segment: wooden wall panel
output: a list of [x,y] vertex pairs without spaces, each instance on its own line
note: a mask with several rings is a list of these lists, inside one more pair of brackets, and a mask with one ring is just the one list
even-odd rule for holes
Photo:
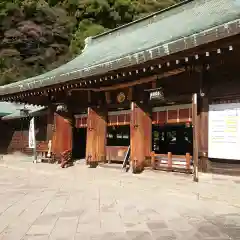
[[129,125],[130,123],[130,112],[122,111],[118,111],[120,112],[115,112],[115,113],[111,115],[110,113],[108,116],[108,126],[112,126]]
[[106,151],[107,161],[114,161],[123,162],[123,161],[128,149],[128,146],[106,146]]
[[157,115],[157,122],[160,124],[165,124],[167,120],[166,121],[167,117],[167,112],[165,111],[161,111],[163,112],[158,112]]
[[152,115],[152,124],[157,124],[158,122],[158,112],[153,112]]
[[89,108],[88,110],[87,129],[87,144],[86,155],[87,157],[91,156],[91,160],[94,161],[105,161],[106,159],[106,143],[107,123],[107,115],[105,110]]
[[[15,119],[3,121],[0,120],[0,129],[2,136],[0,139],[0,153],[3,154],[9,153],[20,152],[28,155],[32,155],[33,154],[33,150],[28,147],[29,130],[30,119],[28,118],[24,118],[26,119]],[[42,117],[37,117],[35,121],[36,137],[37,150],[41,149],[43,145],[47,145],[47,116],[40,116]]]
[[76,115],[75,118],[75,127],[78,128],[86,128],[87,126],[87,115],[85,114],[81,114],[83,115]]
[[192,112],[191,108],[187,108],[185,109],[179,109],[179,119],[186,119],[190,120],[191,118],[191,110]]
[[108,126],[112,126],[119,125],[118,119],[118,115],[111,115],[113,116],[108,116]]
[[178,122],[178,109],[174,109],[176,110],[167,110],[167,122],[175,122],[173,123]]
[[152,135],[152,125],[151,114],[147,110],[142,107],[139,107],[136,103],[132,103],[131,121],[130,130],[130,134],[131,138],[130,141],[131,149],[131,153],[130,155],[133,166],[136,165],[136,171],[140,171],[143,170],[145,159],[150,156],[152,147],[152,139],[151,141]]
[[9,143],[7,151],[9,153],[20,152],[29,155],[33,154],[33,150],[28,148],[28,138],[29,132],[28,134],[28,129],[14,129],[13,132],[12,137]]
[[174,123],[178,123],[191,122],[192,120],[192,111],[191,107],[187,107],[183,105],[184,106],[178,105],[180,106],[163,107],[155,108],[153,109],[152,118],[152,123],[155,124],[161,124]]

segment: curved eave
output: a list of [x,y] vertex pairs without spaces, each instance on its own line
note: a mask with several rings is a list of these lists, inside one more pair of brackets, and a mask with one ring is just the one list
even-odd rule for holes
[[7,115],[12,114],[10,113],[0,112],[0,118],[3,117],[5,117]]
[[144,20],[109,33],[93,39],[89,45],[80,56],[56,69],[39,76],[0,87],[0,95],[7,95],[31,90],[63,83],[78,79],[80,80],[86,78],[104,74],[115,70],[133,66],[176,53],[228,37],[236,35],[240,33],[240,5],[238,0],[211,0],[207,1],[203,0],[189,2],[165,12],[157,14]]
[[42,116],[46,114],[47,114],[47,108],[45,107],[39,107],[41,108],[37,109],[31,111],[30,110],[28,114],[24,114],[24,115],[19,111],[13,113],[8,115],[3,116],[1,119],[6,121],[7,120],[23,119],[29,117],[33,117]]
[[5,121],[9,120],[13,120],[18,119],[26,118],[29,116],[27,115],[23,115],[18,112],[14,113],[13,113],[2,117],[1,120]]

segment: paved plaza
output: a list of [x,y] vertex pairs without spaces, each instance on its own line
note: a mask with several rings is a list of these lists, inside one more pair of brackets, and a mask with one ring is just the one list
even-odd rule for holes
[[139,175],[133,175],[120,170],[100,167],[96,169],[90,169],[82,163],[78,164],[71,168],[61,170],[58,165],[42,164],[35,164],[25,161],[8,161],[5,157],[0,163],[0,240],[11,240],[37,240],[54,239],[69,240],[73,239],[80,240],[166,240],[197,240],[201,239],[214,240],[240,239],[240,179],[235,177],[227,177],[208,174],[201,174],[199,183],[194,183],[189,175],[147,171]]

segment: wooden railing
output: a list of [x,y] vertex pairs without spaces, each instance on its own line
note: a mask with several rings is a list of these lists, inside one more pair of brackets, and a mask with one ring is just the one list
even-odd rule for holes
[[125,155],[128,150],[128,146],[107,146],[106,149],[106,159],[109,163],[112,162],[118,162],[122,163],[124,159]]
[[185,154],[187,155],[172,155],[171,151],[167,154],[155,154],[155,152],[152,152],[151,155],[151,164],[153,169],[156,169],[168,171],[176,171],[181,172],[192,173],[192,168],[191,164],[192,156],[188,153]]
[[40,161],[43,162],[52,163],[54,162],[54,158],[52,158],[52,152],[50,153],[50,157],[47,156],[48,154],[49,149],[48,142],[44,141],[42,142],[38,142],[37,145],[36,152],[37,154],[37,158],[42,160]]
[[47,157],[48,149],[48,143],[46,142],[38,142],[37,145],[36,150],[38,157],[43,157],[43,158]]

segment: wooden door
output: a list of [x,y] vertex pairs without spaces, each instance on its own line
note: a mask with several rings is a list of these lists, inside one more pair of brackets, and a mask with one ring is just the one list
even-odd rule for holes
[[54,130],[52,148],[53,146],[53,153],[54,153],[58,155],[63,152],[67,150],[72,150],[72,127],[69,119],[67,119],[60,115],[56,113],[54,115]]
[[140,106],[139,107],[136,103],[132,103],[131,121],[130,130],[130,136],[131,134],[130,140],[131,152],[130,157],[132,162],[133,161],[137,164],[136,169],[137,167],[136,171],[141,171],[144,165],[145,159],[150,156],[152,149],[152,138],[151,140],[152,132],[152,121],[151,116],[146,107]]
[[89,157],[91,156],[91,160],[96,161],[105,161],[106,159],[106,143],[107,123],[107,115],[105,110],[89,108],[88,110],[87,129],[87,143],[86,156]]

